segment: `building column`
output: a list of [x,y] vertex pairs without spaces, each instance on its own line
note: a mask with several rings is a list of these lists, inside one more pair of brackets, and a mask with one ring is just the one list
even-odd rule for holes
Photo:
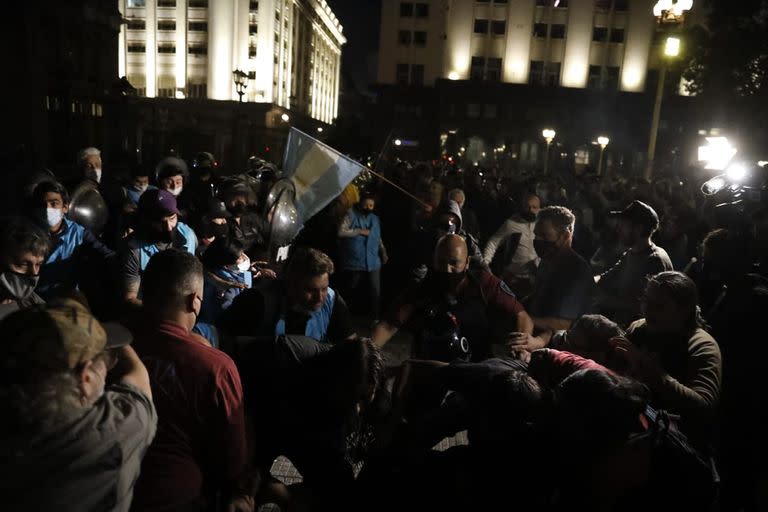
[[644,91],[650,52],[654,34],[654,25],[656,21],[652,13],[655,2],[651,0],[637,0],[629,3],[629,11],[627,16],[628,26],[626,30],[626,37],[624,55],[621,75],[620,90],[631,92],[640,92]]
[[176,7],[176,42],[175,65],[175,81],[176,95],[181,90],[186,94],[187,70],[188,48],[188,17],[187,0],[177,0]]
[[148,1],[145,8],[146,10],[145,31],[146,35],[145,52],[145,71],[146,97],[156,97],[157,93],[157,12],[155,1]]
[[217,0],[208,2],[208,75],[207,79],[208,87],[208,98],[219,100],[233,100],[235,95],[232,76],[233,48],[233,36],[232,31],[235,14],[235,0]]
[[[594,18],[594,0],[570,0],[568,7],[568,16],[567,35],[563,60],[561,85],[565,87],[585,88],[588,80],[590,52],[592,38]],[[605,51],[606,55],[608,51],[608,43],[606,43]]]
[[[502,81],[508,83],[528,83],[529,76],[531,43],[535,9],[535,0],[518,0],[509,2],[509,8],[507,22],[506,48],[503,63]],[[468,75],[461,78],[468,78]]]
[[[120,27],[118,43],[118,77],[127,76],[127,44],[126,40],[127,34],[127,28],[126,24],[121,22]],[[125,18],[126,12],[126,0],[118,0],[118,10],[120,13],[121,17]]]

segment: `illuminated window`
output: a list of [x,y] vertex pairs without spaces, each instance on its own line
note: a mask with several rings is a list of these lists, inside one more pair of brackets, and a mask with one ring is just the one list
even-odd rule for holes
[[145,30],[145,20],[141,19],[129,19],[127,22],[127,29],[130,30]]
[[[208,27],[207,22],[197,21],[192,22],[191,20],[188,25],[189,27],[189,31],[192,31],[207,32]],[[250,26],[249,29],[250,31]]]
[[593,33],[592,40],[596,42],[605,42],[606,40],[608,31],[606,27],[593,27]]
[[425,18],[429,16],[429,4],[423,3],[416,3],[415,6],[415,16],[418,18]]
[[504,35],[506,28],[506,21],[503,20],[499,21],[496,20],[491,22],[491,31],[493,35]]
[[411,43],[411,39],[412,35],[411,31],[407,30],[400,30],[398,33],[398,44],[402,46],[409,46]]
[[427,33],[424,31],[415,31],[413,35],[413,41],[414,45],[418,47],[422,47],[426,46],[427,38]]
[[171,31],[176,29],[176,24],[175,20],[159,20],[157,24],[157,26],[158,30],[163,31]]
[[615,28],[611,30],[610,41],[613,43],[622,43],[624,42],[625,34],[623,29],[617,29]]
[[550,28],[550,37],[553,39],[561,39],[565,38],[566,30],[566,26],[563,24],[552,24]]
[[545,38],[547,35],[547,24],[541,23],[534,23],[533,28],[533,37],[541,38]]
[[487,34],[488,30],[489,24],[488,20],[480,19],[474,19],[474,33],[479,34]]
[[413,15],[414,8],[413,3],[409,2],[401,2],[400,7],[400,17],[412,17]]

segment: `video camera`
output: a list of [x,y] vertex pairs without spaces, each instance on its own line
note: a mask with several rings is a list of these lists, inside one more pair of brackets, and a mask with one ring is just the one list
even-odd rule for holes
[[420,336],[417,340],[414,352],[415,358],[449,362],[457,360],[467,361],[471,360],[471,349],[470,344],[466,337],[462,336],[458,320],[452,311],[454,303],[445,301],[439,304],[431,306],[426,313],[426,320]]
[[740,213],[751,213],[768,203],[768,162],[753,163],[741,161],[729,164],[724,173],[707,180],[701,187],[702,193],[709,198],[712,206],[716,209],[724,208],[736,210]]

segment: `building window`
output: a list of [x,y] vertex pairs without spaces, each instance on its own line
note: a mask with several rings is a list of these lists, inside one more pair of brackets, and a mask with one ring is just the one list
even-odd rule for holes
[[476,0],[477,3],[489,3],[490,0]]
[[176,24],[175,20],[159,20],[157,24],[157,26],[158,30],[163,31],[172,31],[176,29]]
[[[189,29],[189,31],[207,32],[207,26],[208,28],[207,22],[196,21],[192,22],[192,21],[188,23]],[[250,31],[250,26],[249,29]]]
[[555,7],[563,9],[566,9],[568,6],[568,0],[560,0]]
[[145,20],[141,19],[129,19],[127,22],[127,29],[130,30],[145,30]]
[[503,20],[499,21],[496,20],[491,22],[491,31],[493,35],[504,35],[506,28],[506,21]]
[[487,60],[486,77],[485,75],[486,80],[491,81],[501,81],[502,58],[488,58]]
[[617,29],[615,28],[611,30],[610,41],[612,43],[622,43],[624,42],[625,32],[624,34],[624,29]]
[[494,4],[506,4],[507,2],[507,0],[494,0]]
[[400,85],[408,85],[408,76],[409,68],[408,64],[397,63],[396,68],[396,83]]
[[483,110],[483,117],[487,119],[493,119],[497,117],[497,113],[498,109],[496,104],[485,104]]
[[563,24],[552,24],[550,28],[550,37],[553,39],[561,39],[565,38],[566,30],[566,26]]
[[628,0],[614,0],[614,10],[616,11],[620,11],[624,12],[628,10]]
[[488,20],[480,19],[474,19],[474,33],[479,34],[487,34],[489,24]]
[[411,31],[407,30],[400,30],[398,33],[398,44],[401,46],[409,46],[411,43],[411,39],[412,35]]
[[249,48],[248,54],[250,59],[256,58],[257,56],[257,46],[253,45],[250,45]]
[[536,0],[536,6],[545,7],[547,7],[553,4],[553,0]]
[[541,38],[545,38],[547,35],[547,24],[541,23],[534,23],[533,28],[533,37]]
[[611,6],[612,0],[596,0],[596,9],[605,11],[610,10]]
[[473,56],[471,60],[470,79],[473,80],[483,80],[483,73],[485,65],[485,57]]
[[171,54],[175,53],[176,49],[176,48],[175,44],[171,43],[162,43],[158,45],[157,49],[158,53],[167,54]]
[[196,45],[189,45],[188,52],[190,55],[194,55],[201,56],[207,55],[207,45],[202,44],[198,44]]
[[413,3],[409,2],[401,2],[400,7],[400,17],[412,17],[413,15],[414,8]]
[[418,18],[425,18],[429,16],[429,4],[423,3],[416,3],[415,6],[415,16]]
[[187,98],[206,98],[207,94],[207,83],[201,83],[199,84],[187,84]]
[[188,6],[191,8],[207,8],[208,6],[208,0],[189,0]]
[[591,89],[599,89],[601,85],[601,67],[597,65],[591,65],[589,66],[587,87]]
[[413,35],[413,39],[414,45],[418,47],[422,47],[426,46],[427,38],[427,33],[424,31],[415,31]]
[[411,67],[411,85],[422,86],[424,82],[424,64],[412,64]]
[[127,3],[127,7],[130,8],[141,8],[145,7],[145,0],[128,0]]
[[469,103],[471,104],[467,104],[467,118],[472,119],[478,119],[480,116],[481,108],[480,104]]
[[128,43],[127,48],[128,52],[137,53],[142,53],[146,52],[145,43],[141,42],[137,42],[135,43]]
[[544,61],[531,61],[530,65],[529,80],[529,84],[534,85],[541,85],[544,81]]
[[174,98],[175,96],[175,88],[158,88],[157,93],[157,97],[166,98]]
[[249,35],[257,35],[258,33],[258,25],[254,24],[250,25],[249,26]]
[[259,2],[255,0],[251,0],[249,3],[249,10],[252,11],[258,11],[259,6]]
[[176,0],[158,0],[157,6],[160,7],[176,7]]
[[607,38],[607,33],[608,31],[606,27],[593,27],[593,33],[592,40],[595,42],[605,42]]
[[558,86],[560,82],[561,63],[557,62],[551,62],[547,64],[545,74],[545,85],[551,87]]
[[619,84],[619,67],[614,67],[610,66],[606,68],[606,73],[605,88],[609,90],[618,90]]

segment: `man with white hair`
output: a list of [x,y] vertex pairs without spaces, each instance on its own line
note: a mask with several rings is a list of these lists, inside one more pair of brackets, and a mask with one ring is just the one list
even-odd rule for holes
[[78,154],[77,163],[77,168],[83,178],[90,180],[100,185],[102,178],[102,165],[101,152],[98,148],[92,147],[83,148]]

